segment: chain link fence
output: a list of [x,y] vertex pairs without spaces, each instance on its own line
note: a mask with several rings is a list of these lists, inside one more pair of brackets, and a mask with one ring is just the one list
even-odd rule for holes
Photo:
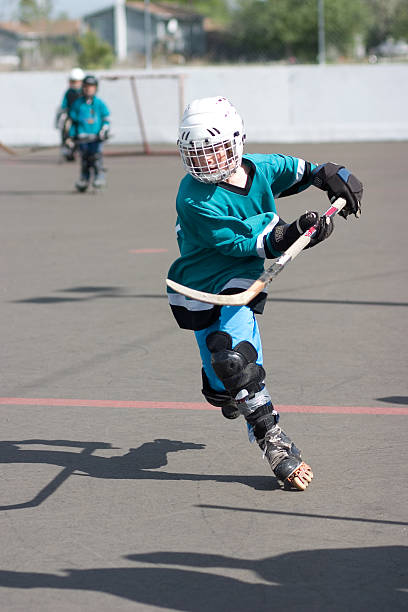
[[229,3],[231,10],[229,22],[222,28],[211,28],[207,30],[208,61],[251,62],[314,63],[339,63],[366,62],[383,58],[408,60],[408,0],[237,0]]

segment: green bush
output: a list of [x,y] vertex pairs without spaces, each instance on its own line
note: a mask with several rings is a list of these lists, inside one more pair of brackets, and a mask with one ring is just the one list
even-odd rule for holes
[[108,43],[104,41],[93,31],[90,31],[79,38],[80,50],[78,61],[80,66],[87,69],[110,68],[114,62],[115,58],[112,46]]

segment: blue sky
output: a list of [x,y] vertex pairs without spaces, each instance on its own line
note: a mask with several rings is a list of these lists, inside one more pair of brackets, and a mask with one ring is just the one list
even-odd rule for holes
[[[86,13],[92,12],[110,5],[114,4],[114,0],[53,0],[54,12],[54,16],[58,15],[58,13],[64,12],[68,14],[69,17],[76,18],[81,16]],[[13,18],[16,13],[18,5],[18,0],[0,0],[0,21],[7,21]]]
[[[54,13],[54,17],[63,12],[67,13],[70,18],[77,18],[87,13],[90,13],[114,4],[116,0],[53,0]],[[0,21],[10,21],[16,14],[19,0],[0,0]],[[230,2],[233,6],[235,0],[230,0]],[[41,2],[41,0],[36,1]]]
[[115,3],[114,0],[86,0],[86,2],[83,0],[53,0],[54,12],[57,14],[63,11],[67,13],[71,17],[76,18],[86,13],[90,13]]

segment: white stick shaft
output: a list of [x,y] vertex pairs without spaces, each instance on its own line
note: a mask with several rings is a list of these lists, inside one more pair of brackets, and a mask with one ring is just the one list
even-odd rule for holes
[[[274,263],[271,267],[266,270],[263,276],[267,282],[270,282],[264,277],[267,277],[269,271],[273,272],[271,280],[282,270],[284,266],[295,258],[302,251],[307,247],[316,231],[316,226],[313,226],[297,239]],[[337,213],[346,205],[347,201],[339,197],[322,216],[329,218],[333,217]],[[273,271],[276,266],[277,270]]]
[[[246,291],[236,294],[221,295],[219,294],[213,294],[189,288],[169,279],[166,280],[167,285],[176,292],[195,300],[217,305],[246,305],[255,297],[282,271],[286,264],[293,260],[310,242],[316,231],[316,226],[313,226],[302,235],[268,268],[263,273]],[[339,198],[331,206],[322,216],[330,218],[340,211],[346,204],[345,199]]]

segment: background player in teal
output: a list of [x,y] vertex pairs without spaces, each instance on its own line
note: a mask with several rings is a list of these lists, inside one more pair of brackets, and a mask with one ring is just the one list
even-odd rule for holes
[[74,102],[70,111],[70,116],[73,122],[70,133],[71,138],[78,141],[81,155],[81,174],[76,186],[79,191],[85,191],[89,185],[91,169],[94,173],[93,187],[101,187],[105,185],[105,179],[103,163],[102,143],[109,137],[109,110],[104,101],[96,96],[98,81],[94,76],[89,75],[84,78],[82,86],[83,95]]
[[72,122],[69,116],[69,112],[75,100],[82,95],[82,82],[84,77],[84,73],[82,69],[77,67],[72,69],[69,75],[69,88],[65,91],[61,105],[57,112],[56,123],[56,127],[61,131],[61,151],[62,157],[68,161],[74,161],[75,157],[75,143],[69,137],[69,133]]
[[[314,246],[329,237],[333,230],[333,220],[309,211],[292,223],[285,223],[277,213],[275,199],[301,192],[313,184],[326,191],[332,201],[342,196],[348,202],[340,214],[346,218],[350,214],[359,215],[363,187],[359,180],[344,167],[329,162],[318,166],[301,159],[280,155],[243,155],[244,131],[242,119],[228,100],[222,97],[196,99],[185,110],[179,129],[178,146],[187,174],[182,180],[177,197],[177,234],[180,256],[171,266],[167,277],[181,284],[210,293],[235,293],[247,289],[263,271],[265,258],[277,257],[308,229],[317,223],[318,228],[309,246]],[[221,407],[224,417],[232,419],[243,415],[246,420],[250,436],[257,441],[277,478],[288,485],[304,491],[313,478],[312,469],[302,460],[300,451],[278,424],[279,418],[265,384],[261,340],[255,314],[262,314],[267,294],[262,292],[247,306],[216,306],[190,299],[169,289],[168,297],[172,311],[180,327],[194,330],[202,361],[203,393],[209,403]]]

